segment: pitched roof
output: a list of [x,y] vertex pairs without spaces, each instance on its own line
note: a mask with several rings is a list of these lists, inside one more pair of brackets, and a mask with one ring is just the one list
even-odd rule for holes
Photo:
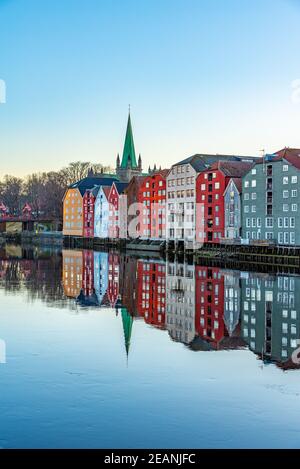
[[284,148],[285,149],[278,151],[280,152],[276,152],[276,155],[281,158],[284,159],[294,166],[298,169],[300,169],[300,149]]
[[234,183],[239,193],[243,192],[242,191],[242,178],[234,178],[236,177],[232,178],[232,180]]
[[128,185],[128,183],[116,182],[114,184],[119,194],[122,194]]
[[254,164],[252,162],[234,161],[219,161],[214,163],[209,167],[208,171],[213,170],[220,170],[225,176],[235,178],[240,178],[244,176],[251,168]]
[[173,166],[177,166],[190,163],[195,170],[195,171],[200,172],[205,170],[211,165],[216,162],[221,160],[226,161],[253,161],[257,157],[249,156],[223,155],[217,154],[214,155],[209,154],[196,154],[189,157],[173,165]]
[[73,189],[77,188],[80,192],[82,197],[87,189],[92,189],[97,186],[106,185],[112,185],[114,181],[115,182],[119,182],[117,177],[113,177],[110,175],[106,176],[102,174],[102,175],[99,176],[89,177],[84,178],[77,182],[70,185],[68,189]]
[[133,169],[138,167],[137,163],[136,158],[134,143],[130,114],[129,113],[125,139],[122,159],[121,164],[121,168],[125,169],[129,166]]
[[92,189],[92,193],[95,198],[96,198],[101,186],[96,186]]
[[292,165],[298,169],[300,169],[300,149],[285,148],[281,150],[272,154],[265,155],[265,157],[259,158],[256,162],[256,164],[261,164],[265,162],[273,162],[285,160]]
[[112,186],[102,186],[102,189],[107,199],[108,199],[109,194],[111,187]]
[[155,172],[146,175],[143,179],[150,178],[157,175],[161,175],[163,178],[167,177],[168,173],[169,175],[170,170],[168,169],[160,169],[162,170],[153,171]]

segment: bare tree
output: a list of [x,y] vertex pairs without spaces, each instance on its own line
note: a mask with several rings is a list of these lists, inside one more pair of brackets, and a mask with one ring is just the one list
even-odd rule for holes
[[18,215],[20,212],[24,201],[23,196],[23,180],[14,176],[6,175],[1,183],[0,192],[1,201],[8,207],[12,215]]

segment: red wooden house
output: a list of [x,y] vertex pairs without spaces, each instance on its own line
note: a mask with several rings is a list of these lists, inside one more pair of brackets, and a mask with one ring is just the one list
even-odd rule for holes
[[[120,213],[120,208],[121,204],[120,199],[121,197],[125,197],[124,192],[128,184],[126,183],[119,183],[114,182],[111,187],[108,198],[109,208],[108,233],[109,238],[114,239],[119,239],[120,237],[121,226],[125,225],[124,224],[124,219],[126,216],[126,225],[127,223],[127,210],[123,210]],[[125,207],[124,203],[121,205]]]
[[96,197],[95,190],[91,189],[87,189],[84,194],[83,199],[83,237],[89,238],[93,238],[94,236],[94,217],[95,203]]
[[139,189],[139,195],[138,202],[142,205],[139,216],[140,234],[141,237],[147,239],[166,239],[166,178],[169,170],[160,170],[144,178]]
[[220,243],[220,239],[224,237],[225,221],[224,192],[231,178],[242,178],[249,170],[252,167],[253,163],[238,161],[218,161],[210,166],[210,168],[200,173],[197,178],[196,183],[196,241],[199,243],[209,242],[207,243]]

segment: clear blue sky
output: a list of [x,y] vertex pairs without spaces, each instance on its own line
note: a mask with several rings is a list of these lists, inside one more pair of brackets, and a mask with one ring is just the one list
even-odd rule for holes
[[7,84],[7,103],[0,105],[0,176],[7,173],[22,175],[35,171],[57,169],[77,159],[115,165],[116,153],[122,151],[128,108],[130,102],[137,153],[141,151],[145,168],[155,162],[167,166],[195,152],[258,154],[263,147],[270,152],[285,146],[300,146],[300,98],[292,99],[292,83],[300,77],[300,0],[41,0],[0,0],[0,76]]

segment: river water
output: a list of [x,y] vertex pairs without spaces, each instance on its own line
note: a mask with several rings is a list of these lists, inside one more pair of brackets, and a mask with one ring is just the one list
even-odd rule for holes
[[300,276],[285,274],[273,275],[188,264],[181,261],[167,261],[126,256],[115,253],[68,250],[58,251],[29,249],[8,245],[0,251],[0,448],[181,448],[300,448],[300,374],[297,351],[300,334]]

